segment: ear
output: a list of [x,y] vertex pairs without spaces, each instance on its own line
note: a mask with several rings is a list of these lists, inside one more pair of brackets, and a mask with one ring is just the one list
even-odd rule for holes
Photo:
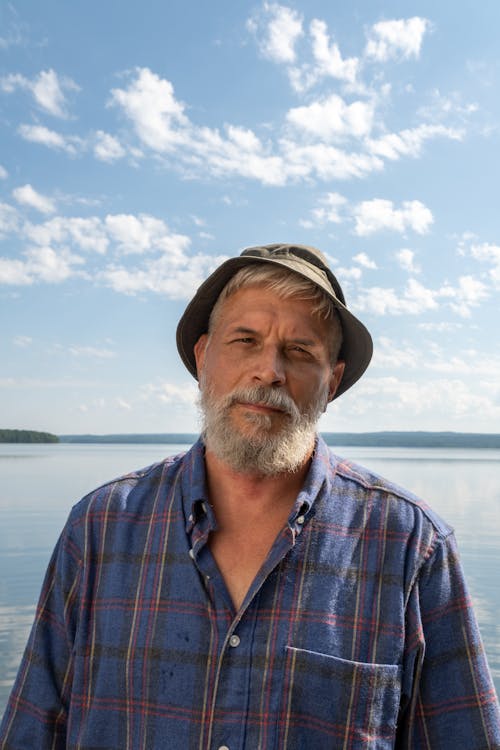
[[203,334],[197,341],[193,349],[198,377],[198,380],[202,371],[204,363],[205,358],[205,354],[208,342],[208,334]]
[[328,400],[329,404],[333,399],[340,383],[341,382],[345,367],[345,362],[342,360],[338,360],[332,370],[329,386],[329,391]]

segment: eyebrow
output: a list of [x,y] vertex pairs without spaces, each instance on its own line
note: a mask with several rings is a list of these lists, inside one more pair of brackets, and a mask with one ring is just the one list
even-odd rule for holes
[[[322,341],[319,337],[315,339],[299,337],[293,337],[287,340],[288,343],[300,344],[300,345],[312,347],[316,347],[321,345]],[[255,335],[257,336],[259,335],[258,331],[249,327],[243,326],[236,326],[233,328],[229,329],[228,333],[232,335],[237,334]]]

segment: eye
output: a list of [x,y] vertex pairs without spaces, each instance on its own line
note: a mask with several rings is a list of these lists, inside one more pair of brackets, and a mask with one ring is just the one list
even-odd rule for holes
[[230,342],[233,343],[250,344],[254,342],[254,339],[251,337],[241,337],[234,339]]
[[289,345],[288,349],[289,355],[297,358],[310,360],[313,356],[310,351],[297,344]]

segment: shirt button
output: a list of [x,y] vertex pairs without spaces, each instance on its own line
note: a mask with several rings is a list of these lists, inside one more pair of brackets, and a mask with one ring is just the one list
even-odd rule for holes
[[194,555],[194,550],[191,548],[189,551],[189,555],[194,561],[195,553]]
[[297,524],[301,525],[304,523],[305,519],[304,515],[299,515],[296,520]]
[[240,644],[240,640],[239,636],[234,634],[230,637],[229,642],[230,646],[236,648],[234,647],[238,647]]
[[218,750],[229,750],[229,747],[225,745],[223,745],[219,747]]

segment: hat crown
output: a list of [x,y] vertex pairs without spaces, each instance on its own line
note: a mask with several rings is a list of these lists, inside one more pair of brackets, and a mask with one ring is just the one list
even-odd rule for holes
[[245,249],[240,255],[240,257],[253,257],[280,261],[280,259],[296,262],[299,261],[313,266],[315,270],[320,272],[325,282],[331,286],[335,297],[345,305],[346,304],[344,295],[339,283],[330,269],[326,258],[322,252],[312,246],[276,243],[267,245],[257,246]]

